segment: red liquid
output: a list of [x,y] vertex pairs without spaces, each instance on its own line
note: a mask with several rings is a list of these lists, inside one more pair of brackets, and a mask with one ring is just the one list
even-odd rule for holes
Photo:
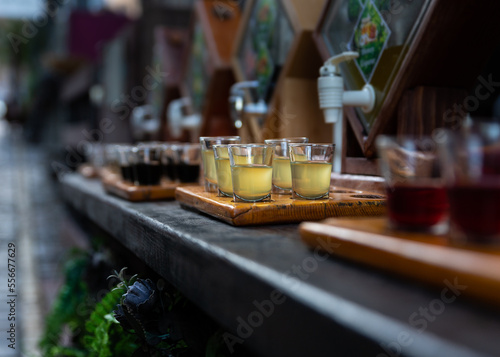
[[486,241],[490,238],[496,235],[500,235],[500,177],[495,178],[485,179],[479,183],[464,185],[457,185],[449,189],[450,209],[450,216],[453,223],[466,234],[469,239],[475,241]]
[[398,226],[410,229],[416,229],[430,227],[442,221],[447,217],[449,206],[446,189],[430,186],[418,186],[397,185],[387,189],[387,202],[389,217],[390,221],[394,223]]
[[483,175],[500,175],[500,148],[497,144],[496,146],[492,146],[484,148],[483,155]]

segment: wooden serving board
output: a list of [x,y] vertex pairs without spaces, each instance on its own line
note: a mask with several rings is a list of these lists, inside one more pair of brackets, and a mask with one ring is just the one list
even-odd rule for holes
[[147,186],[137,186],[122,180],[116,175],[112,176],[108,176],[102,179],[103,185],[106,192],[133,202],[161,200],[175,199],[175,189],[181,184],[175,183],[162,183],[161,185]]
[[329,217],[346,216],[373,216],[385,214],[385,197],[379,194],[336,187],[332,188],[329,199],[319,200],[293,200],[290,195],[272,195],[271,201],[252,203],[246,203],[234,202],[232,197],[218,197],[218,194],[205,192],[202,186],[185,186],[176,189],[176,200],[180,202],[182,206],[188,207],[205,213],[236,226],[256,225],[276,223],[294,223],[309,220],[321,220]]
[[442,293],[447,289],[446,297],[453,296],[452,286],[457,296],[463,294],[500,306],[500,246],[483,246],[454,242],[450,237],[393,231],[388,228],[387,218],[335,218],[319,222],[304,222],[299,227],[302,240],[311,247],[325,251],[334,256],[342,257],[440,288]]

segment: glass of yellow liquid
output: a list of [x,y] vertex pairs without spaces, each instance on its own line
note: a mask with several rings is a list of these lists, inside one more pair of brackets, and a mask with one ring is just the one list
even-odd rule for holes
[[274,150],[273,163],[272,193],[279,194],[292,194],[292,185],[291,170],[289,152],[289,144],[294,143],[307,143],[309,139],[306,137],[289,137],[291,138],[271,139],[265,140],[265,143],[272,145]]
[[217,177],[213,147],[213,145],[222,144],[237,144],[241,142],[241,138],[238,136],[220,136],[218,137],[200,137],[201,150],[202,154],[202,161],[204,176],[204,187],[206,192],[218,192]]
[[329,198],[329,192],[332,168],[334,148],[334,144],[290,144],[289,149],[292,179],[292,198],[297,199],[304,199],[311,200]]
[[232,179],[233,195],[234,202],[256,202],[265,200],[270,198],[272,187],[272,173],[273,149],[272,145],[264,144],[242,144],[236,145],[230,144],[228,148]]
[[233,197],[233,191],[231,170],[229,157],[228,146],[227,144],[217,144],[213,146],[215,162],[217,181],[219,196]]

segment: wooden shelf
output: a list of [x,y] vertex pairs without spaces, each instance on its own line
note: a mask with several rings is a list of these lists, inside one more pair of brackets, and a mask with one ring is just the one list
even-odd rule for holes
[[[252,349],[260,356],[343,356],[376,356],[391,355],[384,348],[397,346],[402,349],[400,355],[425,356],[498,356],[500,329],[500,312],[486,305],[481,305],[460,295],[454,302],[445,304],[445,310],[431,316],[432,322],[417,314],[425,308],[430,314],[435,310],[443,288],[428,288],[405,279],[400,279],[371,268],[313,251],[301,241],[297,224],[250,227],[235,227],[206,216],[180,208],[179,202],[129,202],[106,194],[99,180],[88,179],[76,174],[68,174],[63,179],[62,192],[67,202],[82,214],[90,218],[171,283],[236,337],[242,332],[241,322],[261,315],[256,305],[277,296],[281,291],[286,298],[273,305],[273,312],[250,325],[246,335],[240,341]],[[426,327],[411,322],[415,315]],[[412,341],[403,347],[397,342],[402,340]]]

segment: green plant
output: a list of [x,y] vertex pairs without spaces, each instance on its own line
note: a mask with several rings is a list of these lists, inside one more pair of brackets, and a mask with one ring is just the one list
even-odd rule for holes
[[[221,337],[221,332],[214,334],[215,326],[201,312],[176,290],[168,286],[161,279],[154,283],[149,279],[138,279],[136,275],[126,280],[124,276],[125,268],[111,276],[119,281],[113,289],[105,294],[99,302],[92,299],[92,284],[86,283],[84,278],[91,266],[92,255],[78,251],[66,265],[66,281],[59,294],[53,309],[47,318],[45,332],[40,342],[41,352],[44,357],[138,357],[142,356],[153,357],[167,356],[172,357],[184,357],[195,356],[218,357],[225,356],[227,351]],[[72,341],[70,345],[62,345],[63,331],[68,331]]]
[[119,278],[121,281],[115,288],[105,295],[101,301],[96,306],[85,326],[87,333],[84,337],[83,342],[90,356],[102,357],[121,356],[126,357],[131,356],[133,351],[139,346],[135,343],[136,338],[135,336],[125,332],[119,323],[114,317],[112,313],[113,309],[120,300],[123,294],[126,293],[129,284],[135,280],[135,275],[127,283],[123,277],[124,268],[120,273],[113,276]]

